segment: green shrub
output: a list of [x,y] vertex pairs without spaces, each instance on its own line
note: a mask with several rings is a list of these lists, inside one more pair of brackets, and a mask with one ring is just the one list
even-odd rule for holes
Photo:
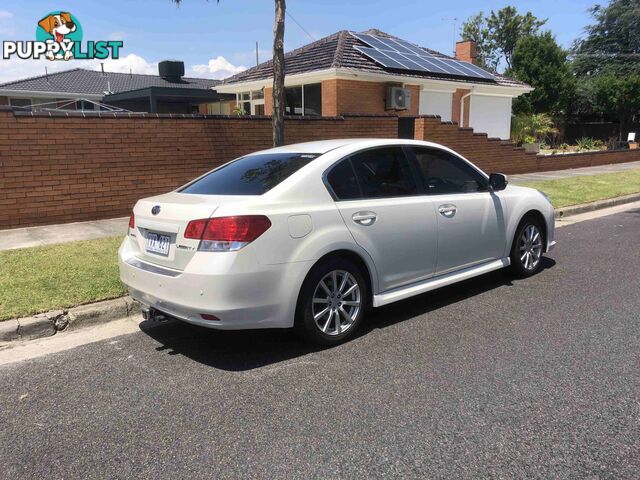
[[513,119],[512,126],[512,141],[519,145],[523,143],[536,143],[543,142],[549,136],[557,134],[558,130],[555,127],[552,118],[547,114],[541,113],[539,114],[519,114]]
[[594,148],[594,139],[590,137],[582,137],[581,139],[577,140],[576,144],[578,148],[579,151],[586,150],[593,150]]

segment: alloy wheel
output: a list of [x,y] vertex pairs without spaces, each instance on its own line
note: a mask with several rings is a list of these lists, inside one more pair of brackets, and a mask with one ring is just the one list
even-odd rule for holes
[[522,232],[519,243],[519,252],[521,263],[526,270],[531,271],[537,267],[541,259],[542,253],[542,236],[537,226],[529,223]]
[[330,272],[322,278],[316,287],[312,301],[312,313],[315,324],[323,333],[333,336],[346,332],[355,322],[362,308],[362,302],[360,288],[355,277],[345,270],[335,270]]

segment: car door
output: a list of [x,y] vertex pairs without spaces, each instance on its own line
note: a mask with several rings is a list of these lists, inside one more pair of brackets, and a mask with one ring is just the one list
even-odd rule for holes
[[417,180],[418,173],[408,161],[401,146],[387,146],[362,151],[342,160],[329,171],[326,178],[343,219],[358,245],[367,251],[375,263],[380,291],[384,291],[426,278],[434,274],[436,257],[436,213],[430,197],[424,195],[421,185]]
[[500,258],[504,255],[506,241],[505,232],[504,206],[501,198],[490,190],[487,178],[463,159],[445,150],[423,147],[411,147],[427,191],[434,204],[438,224],[436,274],[442,274]]

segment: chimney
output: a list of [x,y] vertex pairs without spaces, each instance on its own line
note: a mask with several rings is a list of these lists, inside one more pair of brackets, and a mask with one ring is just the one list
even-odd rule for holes
[[460,41],[456,43],[455,59],[470,63],[475,63],[477,56],[477,49],[476,42],[472,40],[468,40],[464,41]]

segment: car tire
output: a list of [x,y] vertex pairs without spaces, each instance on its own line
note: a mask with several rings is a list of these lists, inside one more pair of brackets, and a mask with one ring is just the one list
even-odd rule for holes
[[514,237],[510,254],[511,269],[514,274],[522,278],[534,275],[541,270],[545,241],[544,230],[539,220],[532,216],[525,216],[519,224]]
[[361,323],[368,303],[368,293],[367,286],[363,273],[358,265],[346,258],[334,257],[329,258],[314,266],[307,276],[301,289],[297,306],[294,330],[299,336],[305,340],[320,346],[330,346],[337,345],[351,338]]

